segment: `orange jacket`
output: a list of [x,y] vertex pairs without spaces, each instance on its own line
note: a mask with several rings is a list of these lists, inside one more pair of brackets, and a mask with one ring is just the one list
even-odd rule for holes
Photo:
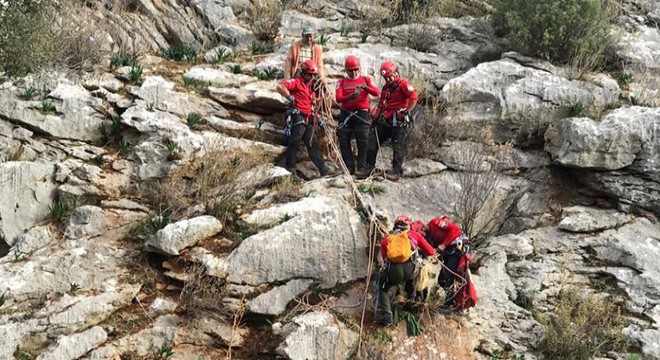
[[[285,61],[284,76],[284,80],[293,79],[298,68],[300,52],[302,45],[302,39],[298,39],[292,43],[289,49],[288,49]],[[323,51],[321,46],[317,44],[312,44],[312,58],[317,64],[319,68],[319,77],[323,77],[324,75]]]

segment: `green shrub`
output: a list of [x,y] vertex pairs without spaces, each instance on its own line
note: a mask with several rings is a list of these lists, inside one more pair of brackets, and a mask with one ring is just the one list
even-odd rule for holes
[[12,76],[20,76],[53,65],[65,65],[71,68],[79,69],[98,62],[101,57],[101,42],[104,26],[98,23],[98,19],[94,19],[90,10],[76,0],[12,0],[0,3],[0,70]]
[[626,344],[622,330],[626,325],[626,321],[619,306],[612,302],[612,298],[607,298],[594,294],[586,294],[584,289],[576,287],[563,288],[560,293],[557,307],[552,315],[541,315],[538,319],[545,328],[545,337],[542,342],[539,350],[549,359],[566,359],[585,360],[595,358],[598,352],[605,353],[609,351],[621,351],[626,349]]
[[56,7],[50,1],[22,0],[7,1],[6,5],[0,5],[2,12],[0,16],[0,67],[10,75],[22,75],[39,69],[51,63],[51,59],[57,52],[57,47],[54,41],[56,33],[51,24],[56,20]]
[[595,68],[602,63],[604,50],[611,42],[610,27],[609,20],[611,12],[602,0],[551,0],[539,1],[517,0],[496,0],[495,5],[495,13],[492,20],[497,35],[506,37],[509,41],[509,45],[514,49],[526,55],[543,58],[550,61],[564,63],[570,63],[583,68]]

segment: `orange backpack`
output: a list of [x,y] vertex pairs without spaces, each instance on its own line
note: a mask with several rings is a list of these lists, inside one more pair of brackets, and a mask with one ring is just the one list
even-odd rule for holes
[[408,231],[404,231],[397,233],[389,234],[387,238],[388,239],[387,248],[387,255],[389,260],[394,263],[404,263],[410,259],[413,255],[413,251],[409,237]]

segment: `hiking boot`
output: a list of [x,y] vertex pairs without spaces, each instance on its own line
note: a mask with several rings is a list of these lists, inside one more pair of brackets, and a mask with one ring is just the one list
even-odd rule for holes
[[290,174],[291,173],[290,177],[293,182],[296,183],[301,183],[305,181],[297,175],[297,170],[293,169],[289,169]]
[[371,171],[372,170],[364,168],[366,169],[358,169],[354,174],[357,179],[364,179],[370,176],[371,175]]
[[377,318],[376,324],[382,325],[385,326],[390,326],[394,325],[393,319],[391,314],[383,314],[378,320]]
[[401,174],[401,173],[395,170],[388,170],[386,171],[385,172],[385,178],[388,180],[395,182],[399,181]]
[[322,171],[320,171],[320,176],[321,178],[325,178],[334,177],[340,175],[342,172],[340,170],[332,168],[326,168]]

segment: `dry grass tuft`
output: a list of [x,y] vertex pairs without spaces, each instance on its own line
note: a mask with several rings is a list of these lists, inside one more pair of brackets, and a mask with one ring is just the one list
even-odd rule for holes
[[204,267],[200,265],[189,265],[184,272],[188,275],[180,294],[180,305],[182,310],[189,314],[199,314],[205,312],[209,312],[225,314],[227,311],[223,305],[222,300],[225,295],[223,283],[220,279],[206,275]]
[[162,208],[174,218],[188,209],[198,205],[204,206],[204,210],[224,222],[235,220],[235,210],[245,201],[244,194],[251,191],[244,184],[239,182],[239,175],[264,162],[262,153],[238,151],[229,152],[223,149],[213,149],[208,151],[207,155],[195,160],[177,169],[162,183],[159,193],[162,197],[158,202],[163,204]]
[[303,197],[301,189],[301,184],[295,182],[290,178],[286,178],[276,185],[273,189],[273,194],[272,198],[274,203],[285,203],[297,201]]
[[273,41],[277,37],[279,30],[283,8],[280,2],[272,0],[254,0],[252,6],[248,8],[246,21],[250,30],[253,32],[257,40],[267,42]]

